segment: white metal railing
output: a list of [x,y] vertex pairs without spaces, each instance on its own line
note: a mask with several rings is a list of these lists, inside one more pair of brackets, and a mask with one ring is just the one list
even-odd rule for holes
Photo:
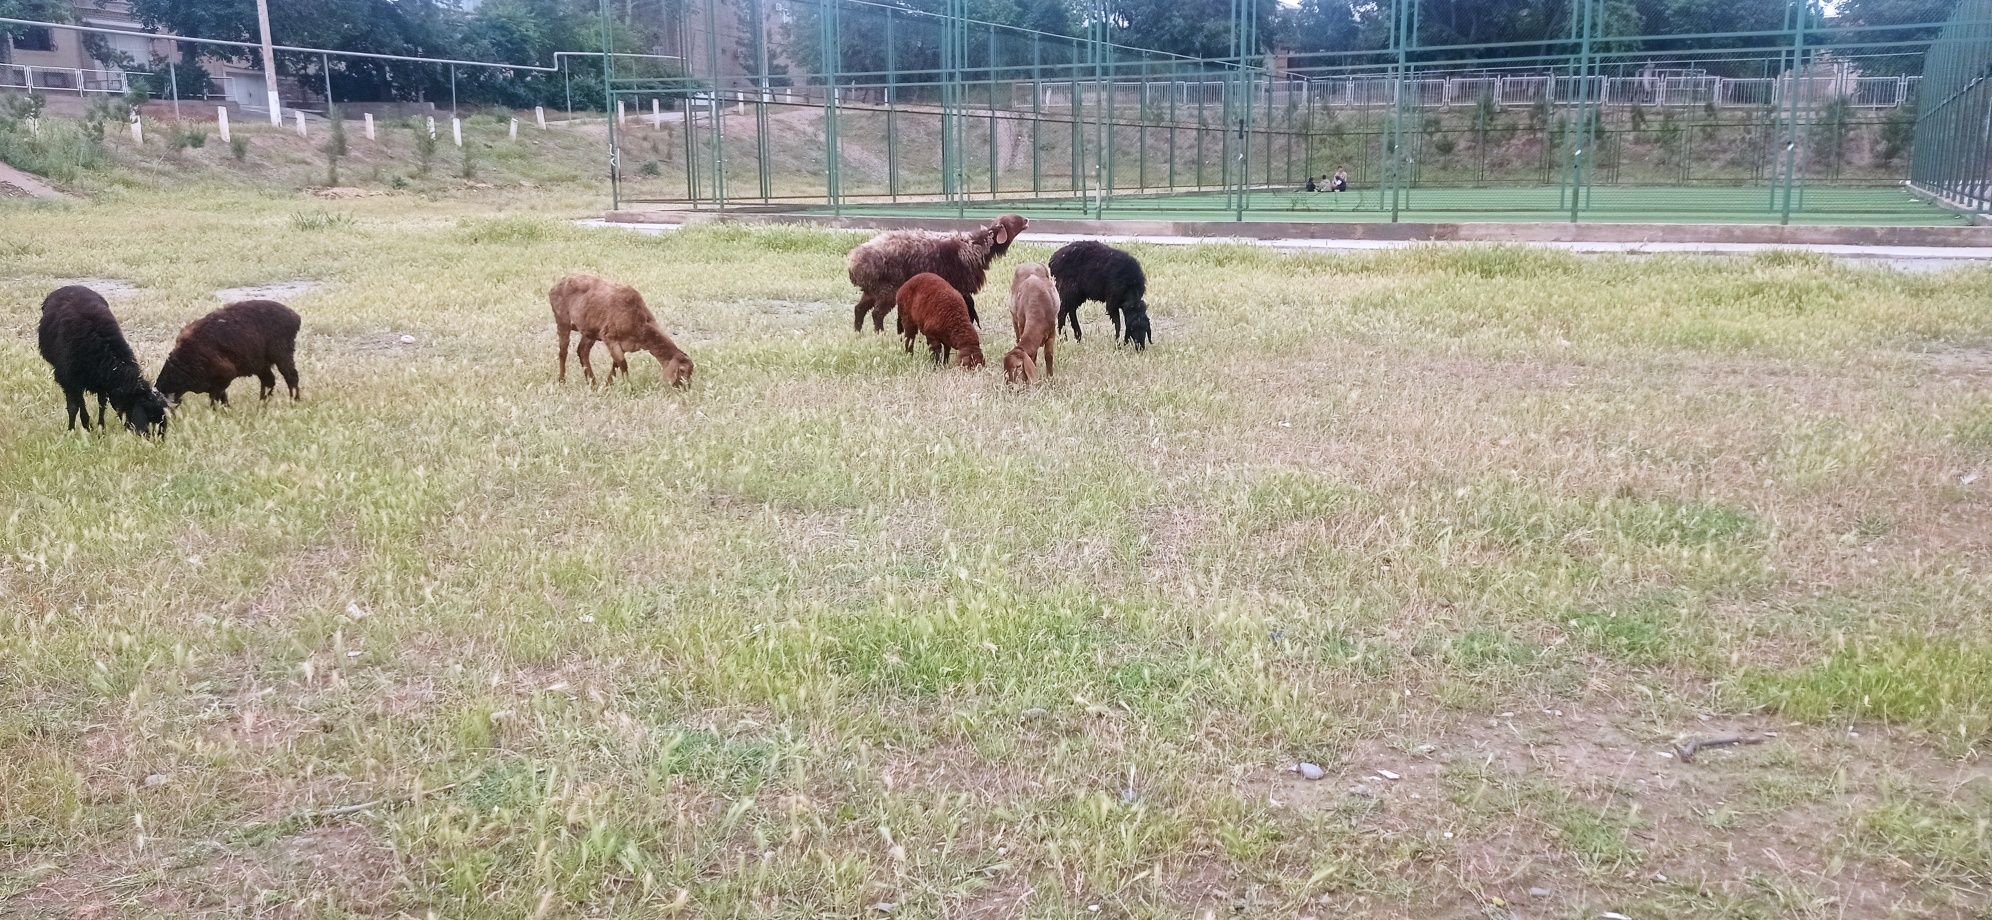
[[96,69],[14,64],[0,64],[0,90],[15,90],[80,95],[92,93],[105,94],[122,94],[136,82],[151,82],[156,78],[154,74],[106,69]]
[[[1800,77],[1733,78],[1709,76],[1601,77],[1582,78],[1547,74],[1416,78],[1404,81],[1403,102],[1411,108],[1444,108],[1475,105],[1484,98],[1501,107],[1524,107],[1537,104],[1569,105],[1585,99],[1608,106],[1748,108],[1788,104],[1795,84],[1800,106],[1819,106],[1838,99],[1856,108],[1881,109],[1912,105],[1918,76],[1873,77],[1821,72]],[[1117,108],[1140,104],[1146,107],[1221,105],[1228,85],[1223,81],[1047,81],[1040,86],[1040,107],[1072,107],[1094,107],[1110,96]],[[1281,78],[1258,84],[1255,105],[1371,109],[1392,107],[1396,98],[1396,83],[1387,75],[1306,79]],[[1032,85],[1020,81],[1012,91],[1012,107],[1030,108]]]

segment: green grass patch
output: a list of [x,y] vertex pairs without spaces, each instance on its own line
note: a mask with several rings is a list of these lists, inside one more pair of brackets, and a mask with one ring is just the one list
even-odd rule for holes
[[1955,745],[1972,746],[1992,740],[1992,644],[1968,639],[1907,636],[1854,639],[1817,665],[1781,673],[1752,672],[1737,683],[1742,699],[1799,720],[1865,719],[1915,727]]

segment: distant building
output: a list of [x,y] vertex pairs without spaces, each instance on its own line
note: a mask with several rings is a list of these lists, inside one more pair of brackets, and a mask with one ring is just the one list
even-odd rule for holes
[[[97,54],[125,55],[141,65],[153,57],[173,54],[173,43],[135,36],[84,32],[56,27],[16,27],[3,31],[8,65],[0,74],[0,87],[53,91],[118,92],[125,88],[122,74],[115,68],[107,68]],[[74,0],[72,18],[75,25],[145,32],[141,24],[131,15],[129,0]]]
[[[27,89],[48,94],[120,93],[127,89],[126,74],[117,62],[121,56],[137,67],[149,68],[154,59],[178,61],[179,44],[167,38],[85,31],[57,26],[29,27],[0,30],[0,60],[0,89]],[[266,104],[262,69],[245,58],[202,55],[202,65],[215,84],[214,91],[245,108],[262,110]],[[71,25],[131,32],[151,32],[132,13],[129,0],[71,0]]]

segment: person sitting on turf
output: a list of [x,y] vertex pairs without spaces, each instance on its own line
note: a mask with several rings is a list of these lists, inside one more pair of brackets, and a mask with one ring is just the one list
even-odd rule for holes
[[1319,192],[1320,188],[1317,185],[1317,178],[1311,175],[1306,178],[1304,190],[1308,192]]
[[1344,192],[1348,190],[1348,182],[1347,180],[1346,167],[1337,169],[1330,183],[1328,190],[1332,192]]

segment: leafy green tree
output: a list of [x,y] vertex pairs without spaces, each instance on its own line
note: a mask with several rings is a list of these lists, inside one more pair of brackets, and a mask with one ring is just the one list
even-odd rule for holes
[[1920,74],[1923,68],[1924,44],[1941,30],[1941,25],[1956,9],[1958,0],[1841,0],[1836,9],[1835,26],[1906,26],[1898,29],[1842,34],[1844,42],[1905,42],[1898,47],[1858,49],[1864,56],[1858,64],[1863,73],[1875,75]]

